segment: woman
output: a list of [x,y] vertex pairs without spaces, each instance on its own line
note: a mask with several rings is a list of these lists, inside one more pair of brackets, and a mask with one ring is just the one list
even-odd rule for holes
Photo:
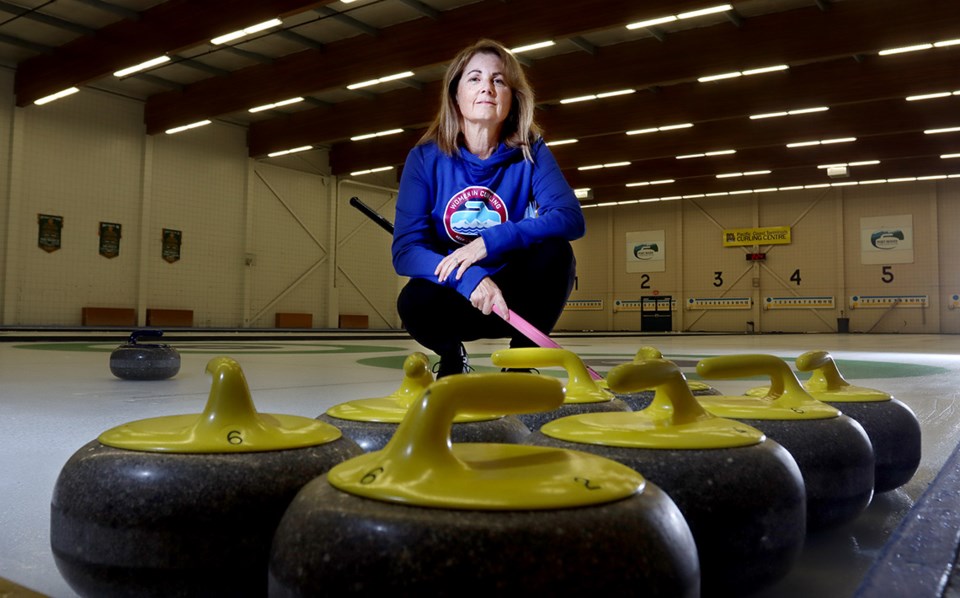
[[511,309],[542,331],[549,334],[561,314],[574,282],[575,260],[569,241],[582,237],[585,231],[581,208],[534,123],[534,94],[517,59],[506,48],[491,40],[481,40],[460,52],[446,71],[439,114],[406,160],[398,196],[392,252],[396,273],[412,278],[398,297],[398,314],[414,339],[440,356],[437,378],[470,370],[463,342],[483,338],[511,337],[510,347],[536,346],[492,311],[507,317]]

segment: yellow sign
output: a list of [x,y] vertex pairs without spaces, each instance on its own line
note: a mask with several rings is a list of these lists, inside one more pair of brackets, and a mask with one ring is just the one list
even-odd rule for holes
[[727,247],[757,245],[766,245],[791,244],[791,230],[789,226],[780,226],[778,227],[746,228],[740,229],[724,229],[723,234],[723,246]]

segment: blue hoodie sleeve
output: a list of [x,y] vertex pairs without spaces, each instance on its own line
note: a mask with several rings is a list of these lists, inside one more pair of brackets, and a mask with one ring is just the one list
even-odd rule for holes
[[585,224],[580,205],[551,152],[541,138],[534,145],[534,163],[532,193],[537,209],[537,217],[523,219],[518,222],[506,222],[482,232],[489,260],[497,261],[508,251],[525,247],[548,238],[563,238],[570,241],[580,238],[585,234]]
[[475,265],[467,269],[460,281],[451,276],[440,284],[434,271],[442,258],[455,249],[438,238],[432,214],[436,193],[434,176],[424,164],[424,146],[416,146],[408,155],[401,178],[397,201],[392,248],[393,265],[397,273],[402,276],[427,279],[439,284],[456,289],[460,294],[469,299],[470,295],[482,279],[499,269]]

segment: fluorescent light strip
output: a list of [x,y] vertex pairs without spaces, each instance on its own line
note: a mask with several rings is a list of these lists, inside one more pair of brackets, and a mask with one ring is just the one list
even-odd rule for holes
[[683,19],[687,19],[732,10],[731,4],[726,4],[682,13],[675,15],[671,15],[655,18],[633,23],[626,25],[626,28],[630,30],[645,28],[676,21]]
[[820,169],[827,169],[836,167],[861,166],[875,165],[880,164],[880,160],[867,160],[865,161],[861,161],[846,163],[838,163],[818,165],[817,168]]
[[578,139],[563,139],[559,140],[553,141],[545,143],[548,146],[553,146],[573,144],[578,142]]
[[402,133],[404,131],[401,127],[397,129],[394,129],[382,131],[374,133],[364,134],[356,136],[350,138],[351,141],[358,141],[391,135]]
[[600,164],[578,167],[578,170],[582,171],[589,170],[593,170],[597,169],[619,167],[629,165],[632,163],[628,161],[622,161],[624,162],[619,162]]
[[681,129],[690,128],[694,126],[692,123],[681,123],[679,124],[665,125],[663,126],[627,131],[626,135],[634,135],[651,133],[656,132],[662,132]]
[[925,134],[936,134],[945,133],[960,132],[960,126],[956,127],[952,127],[936,129],[929,129],[924,131]]
[[939,157],[942,159],[949,159],[960,158],[960,153],[955,153],[953,154],[944,154]]
[[925,43],[923,44],[919,44],[882,50],[878,52],[878,55],[883,56],[925,50],[934,48],[932,43]]
[[554,46],[556,44],[552,39],[547,41],[539,42],[522,46],[517,47],[510,49],[510,53],[517,54],[542,48]]
[[313,146],[307,145],[285,150],[279,151],[268,154],[268,157],[276,157],[285,155],[293,153],[296,153],[313,149]]
[[347,86],[347,89],[352,90],[371,86],[390,81],[413,76],[415,74],[409,70],[404,72],[386,76],[376,79],[369,80],[353,84]]
[[359,176],[379,172],[387,171],[393,169],[393,166],[384,166],[386,167],[381,167],[352,172],[351,171],[350,176]]
[[243,29],[239,30],[211,39],[210,43],[214,45],[220,45],[258,32],[263,30],[282,25],[281,19],[272,19],[267,21],[259,23]]
[[952,95],[956,95],[956,92],[936,92],[934,93],[924,94],[906,97],[906,101],[916,101],[949,97]]
[[855,137],[848,137],[846,138],[838,138],[790,143],[786,145],[787,148],[806,147],[808,146],[823,145],[852,142],[858,139]]
[[829,110],[830,107],[820,106],[818,107],[814,107],[767,113],[752,115],[749,118],[754,120],[787,116],[798,115],[825,111]]
[[700,77],[698,78],[698,82],[707,82],[744,76],[749,76],[781,71],[789,69],[789,65],[775,65],[771,66],[719,74]]
[[559,104],[567,104],[593,100],[631,94],[637,91],[634,89],[625,89],[621,90],[617,90],[613,91],[574,97],[570,98],[561,99]]
[[956,39],[947,40],[936,42],[932,45],[937,48],[946,47],[957,45],[960,45],[960,38]]
[[113,73],[114,77],[121,78],[130,74],[144,70],[170,61],[171,60],[169,56],[164,55],[157,57],[136,65],[122,69]]
[[668,184],[674,183],[676,181],[673,179],[663,179],[665,180],[660,180],[639,182],[629,183],[624,186],[629,187],[638,187],[655,185]]
[[255,107],[248,110],[250,113],[254,113],[268,110],[300,102],[301,102],[305,99],[302,97],[296,97],[277,102],[260,106]]
[[33,101],[35,105],[43,105],[70,95],[76,93],[80,90],[75,87],[71,87]]
[[174,134],[198,127],[205,126],[211,124],[211,120],[202,120],[197,122],[169,129],[164,132],[167,134]]

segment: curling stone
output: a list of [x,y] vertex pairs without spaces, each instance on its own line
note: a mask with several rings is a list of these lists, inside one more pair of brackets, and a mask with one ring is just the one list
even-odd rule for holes
[[630,411],[630,407],[623,401],[614,397],[612,393],[602,388],[591,378],[587,369],[582,360],[572,351],[556,348],[513,348],[497,351],[491,355],[491,360],[494,365],[507,368],[535,368],[556,366],[563,367],[568,377],[563,404],[554,410],[546,412],[531,412],[519,414],[518,418],[532,431],[538,430],[542,425],[557,418],[584,413]]
[[139,339],[145,337],[160,338],[163,334],[162,330],[152,329],[136,330],[131,333],[127,342],[120,345],[111,352],[109,364],[111,373],[120,379],[137,380],[160,380],[173,377],[179,372],[181,365],[181,358],[179,352],[168,344],[144,343],[138,343]]
[[138,420],[109,430],[78,450],[65,464],[55,484],[51,508],[51,544],[57,568],[74,591],[83,596],[262,596],[266,593],[269,550],[273,533],[286,507],[303,485],[347,458],[362,454],[362,450],[330,425],[311,418],[257,413],[242,371],[236,361],[223,357],[210,360],[206,369],[214,378],[204,413]]
[[669,413],[626,412],[584,414],[553,420],[531,435],[529,444],[587,451],[628,465],[665,491],[674,500],[690,527],[696,543],[701,567],[702,592],[704,596],[732,596],[750,593],[785,576],[802,550],[806,531],[805,489],[799,467],[787,450],[755,428],[737,421],[712,416],[699,405],[677,365],[663,359],[647,359],[641,363],[616,366],[607,376],[608,386],[617,393],[655,388],[657,404],[669,404]]
[[676,506],[664,492],[627,466],[583,452],[500,443],[450,443],[451,422],[458,412],[497,414],[558,407],[564,398],[561,382],[549,377],[523,373],[454,375],[437,381],[417,400],[385,449],[350,459],[303,488],[286,511],[274,537],[270,563],[269,590],[271,596],[508,596],[532,594],[548,596],[598,595],[695,596],[699,593],[699,566],[692,534]]
[[[649,407],[655,396],[655,391],[649,390],[635,389],[629,392],[617,392],[610,389],[609,384],[605,387],[612,391],[615,397],[624,401],[634,411],[640,411]],[[686,380],[689,389],[695,396],[706,395],[721,395],[720,391],[705,383],[698,381]],[[633,360],[635,364],[650,359],[658,360],[663,358],[662,352],[651,346],[643,346],[637,352]]]
[[[365,451],[379,450],[386,446],[410,407],[434,380],[429,368],[429,358],[421,352],[414,352],[406,358],[403,365],[404,377],[399,388],[393,393],[385,397],[354,400],[333,406],[317,418],[337,427],[347,437],[353,440]],[[454,421],[452,436],[452,442],[488,442],[521,443],[531,432],[515,415],[460,413]]]
[[[919,466],[921,455],[921,430],[917,417],[908,406],[883,391],[852,385],[844,379],[831,355],[825,351],[809,351],[796,358],[796,366],[799,371],[812,372],[811,376],[802,386],[815,398],[835,407],[862,425],[871,441],[875,457],[875,492],[884,492],[898,488],[910,480]],[[765,393],[765,388],[750,389],[747,394]]]
[[804,390],[790,367],[780,358],[770,355],[746,355],[713,356],[699,361],[697,372],[704,378],[731,378],[764,375],[771,379],[770,390],[765,397],[733,396],[702,396],[697,399],[707,411],[715,415],[738,420],[757,428],[788,450],[799,466],[806,488],[808,530],[817,530],[840,525],[856,518],[869,504],[873,495],[875,459],[870,441],[862,426],[833,407],[815,399]]

